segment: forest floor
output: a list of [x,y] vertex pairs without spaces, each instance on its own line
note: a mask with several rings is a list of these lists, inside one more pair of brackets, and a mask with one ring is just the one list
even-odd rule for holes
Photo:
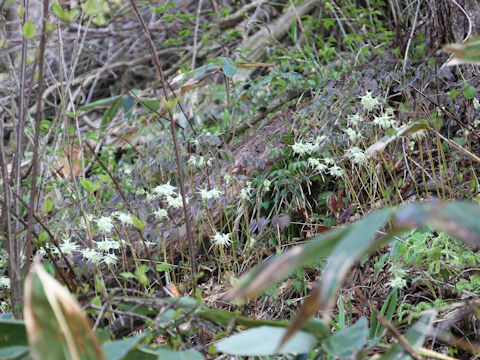
[[[208,358],[263,355],[291,358],[289,353],[307,352],[305,359],[363,356],[392,356],[400,354],[397,342],[406,348],[405,356],[443,359],[475,357],[479,350],[480,241],[475,208],[459,207],[466,233],[452,225],[453,215],[436,214],[451,201],[466,200],[475,205],[480,201],[480,141],[480,79],[477,66],[445,66],[451,56],[440,49],[446,43],[458,43],[480,30],[480,6],[474,1],[463,1],[461,9],[449,1],[367,1],[364,7],[357,1],[212,1],[137,2],[138,17],[130,2],[100,1],[69,9],[58,4],[49,11],[47,31],[41,33],[42,17],[21,27],[17,3],[6,5],[7,20],[2,22],[3,50],[0,75],[3,240],[0,244],[0,314],[21,317],[22,283],[35,257],[76,297],[102,341],[143,334],[129,350],[131,358],[170,351]],[[267,326],[274,343],[286,334],[274,335],[271,328],[289,326],[285,319],[296,319],[285,333],[292,335],[300,328],[315,335],[312,345],[273,356],[275,348],[263,349],[250,337],[251,349],[232,335],[237,330]],[[411,209],[416,221],[396,233],[402,209]],[[29,12],[41,11],[41,1],[33,1]],[[442,12],[448,12],[454,20],[447,27]],[[333,290],[325,299],[323,290],[328,282]],[[37,56],[44,44],[44,62]],[[160,61],[151,60],[153,47]],[[321,326],[309,318],[315,314]],[[419,332],[412,340],[411,328]],[[40,67],[45,75],[38,81]]]

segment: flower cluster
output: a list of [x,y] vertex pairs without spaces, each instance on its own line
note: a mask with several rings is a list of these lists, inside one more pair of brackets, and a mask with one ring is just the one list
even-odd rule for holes
[[314,141],[305,142],[299,141],[292,145],[291,145],[293,152],[299,155],[299,156],[303,156],[307,154],[309,155],[313,153],[318,151],[325,140],[326,136],[322,135],[313,140]]
[[245,187],[240,190],[240,198],[243,200],[248,200],[251,194],[251,191],[254,189],[251,187],[251,183],[248,181],[245,186]]
[[266,192],[268,192],[270,190],[271,182],[267,179],[266,178],[263,182],[263,186]]
[[0,288],[3,288],[10,289],[10,280],[9,278],[4,276],[0,276]]
[[359,165],[363,164],[366,160],[366,156],[364,152],[364,151],[357,147],[353,147],[349,149],[348,149],[345,155],[354,163]]
[[378,99],[379,98],[376,98],[372,97],[372,92],[367,91],[365,95],[361,97],[361,103],[367,112],[369,112],[377,107],[380,103]]
[[348,117],[348,122],[351,126],[356,127],[361,123],[363,122],[363,118],[357,113],[358,114],[350,115]]
[[113,223],[111,217],[103,216],[96,220],[96,221],[98,229],[100,232],[106,234],[106,233],[110,233],[113,229]]
[[113,214],[123,225],[133,225],[133,221],[131,215],[123,212],[118,211]]
[[360,132],[355,131],[353,128],[347,128],[347,129],[343,131],[345,131],[349,138],[352,142],[355,142],[363,137]]
[[216,234],[211,237],[213,244],[218,247],[224,247],[224,246],[228,247],[230,244],[231,243],[230,234],[222,234],[217,232]]
[[397,123],[393,118],[393,115],[392,115],[387,112],[386,112],[380,116],[376,116],[373,121],[374,124],[383,128],[384,129],[392,128],[396,127]]
[[220,197],[221,196],[221,192],[216,188],[215,187],[210,190],[204,189],[198,189],[199,191],[200,197],[201,195],[202,200],[207,200],[216,199]]

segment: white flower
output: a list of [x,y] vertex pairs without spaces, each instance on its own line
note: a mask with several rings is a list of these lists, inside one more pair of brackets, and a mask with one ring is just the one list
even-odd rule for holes
[[415,147],[415,143],[416,145],[415,141],[409,141],[408,145],[411,152],[412,151],[413,151]]
[[153,214],[160,220],[161,220],[166,217],[168,216],[167,210],[163,209],[159,209],[153,212]]
[[267,179],[266,178],[263,182],[263,185],[266,192],[268,192],[270,190],[271,182]]
[[374,117],[373,123],[383,128],[384,129],[392,128],[396,126],[396,121],[392,119],[392,116],[385,113],[381,116]]
[[474,127],[478,127],[480,124],[480,119],[475,119],[473,125]]
[[78,245],[72,242],[70,242],[70,239],[65,239],[63,243],[60,246],[60,248],[63,254],[66,255],[70,255],[74,252],[72,251],[77,251]]
[[112,250],[118,249],[120,248],[120,244],[116,241],[106,239],[101,241],[95,242],[97,246],[97,249],[100,251],[109,252],[107,251],[114,249]]
[[230,236],[230,234],[222,234],[217,232],[214,236],[211,237],[214,245],[220,247],[226,246],[228,247],[231,241]]
[[363,118],[357,113],[358,114],[350,115],[349,115],[347,120],[350,125],[355,127],[359,125],[362,121],[363,123]]
[[329,157],[325,157],[323,160],[325,164],[330,165],[336,165],[335,160],[333,158]]
[[155,243],[147,240],[144,242],[145,246],[150,247],[155,245]]
[[112,219],[109,217],[103,216],[96,220],[96,221],[98,228],[101,233],[108,233],[112,231],[113,230],[113,226]]
[[174,208],[182,208],[183,206],[182,196],[180,195],[176,196],[178,197],[167,196],[166,200],[169,206],[173,207]]
[[310,166],[314,169],[315,169],[319,172],[323,172],[327,169],[327,165],[323,163],[320,162],[320,159],[316,158],[309,158],[308,161],[309,166]]
[[114,265],[117,262],[118,258],[115,254],[111,253],[106,253],[104,256],[104,258],[103,263],[104,263],[108,266]]
[[230,184],[232,180],[231,176],[227,174],[226,175],[225,173],[224,178],[226,185]]
[[172,196],[176,193],[175,192],[176,187],[171,186],[169,182],[165,183],[167,184],[163,184],[158,186],[153,189],[153,192],[158,195],[171,196]]
[[350,128],[346,128],[348,129],[344,130],[347,134],[351,141],[354,142],[359,139],[363,138],[363,137],[359,132],[357,133],[354,129]]
[[114,215],[122,224],[127,225],[133,225],[133,221],[130,214],[129,214],[122,212],[118,211],[114,213]]
[[250,196],[251,191],[254,189],[250,187],[251,182],[247,182],[245,187],[241,189],[240,194],[240,198],[243,200],[248,200],[248,199]]
[[378,98],[373,98],[371,94],[373,93],[368,91],[367,90],[366,95],[365,95],[361,97],[361,102],[363,106],[367,111],[368,112],[372,110],[378,106],[379,104]]
[[256,243],[256,239],[254,237],[250,237],[250,239],[248,243],[248,246],[249,248],[253,248],[254,247]]
[[207,166],[211,167],[213,164],[213,158],[209,158],[207,162]]
[[211,190],[203,189],[199,189],[199,193],[202,199],[202,200],[206,200],[215,199],[219,198],[221,194],[219,190],[216,188],[212,188]]
[[366,156],[364,152],[364,151],[357,147],[352,147],[346,152],[346,156],[354,163],[359,165],[363,164],[366,160]]
[[396,288],[400,289],[406,286],[407,285],[406,280],[400,277],[395,277],[390,281],[388,282],[388,286],[389,284],[392,288]]
[[103,259],[103,254],[100,252],[93,249],[88,248],[81,251],[83,258],[88,261],[86,262],[92,263],[96,265],[100,264],[100,263]]
[[329,173],[333,176],[338,177],[342,177],[345,173],[345,171],[337,165],[332,166],[334,167],[329,168]]
[[478,99],[476,98],[474,98],[473,101],[473,105],[475,109],[479,108],[480,107],[480,103]]
[[301,156],[303,156],[306,154],[310,154],[315,151],[319,150],[319,143],[315,144],[310,142],[304,143],[300,141],[299,142],[295,142],[295,144],[291,145],[293,152]]
[[10,280],[9,278],[4,276],[0,276],[0,288],[3,288],[10,289]]

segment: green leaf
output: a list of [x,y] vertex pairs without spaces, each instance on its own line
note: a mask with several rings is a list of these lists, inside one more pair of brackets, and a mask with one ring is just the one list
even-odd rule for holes
[[53,203],[51,199],[50,198],[46,198],[45,202],[44,203],[44,210],[47,214],[48,213],[52,210],[53,206]]
[[68,22],[72,21],[80,12],[81,11],[77,8],[76,8],[70,11],[66,9],[63,8],[58,2],[59,1],[55,1],[52,5],[52,8],[56,15],[62,20]]
[[39,262],[35,262],[25,282],[25,292],[24,315],[30,349],[30,355],[33,360],[50,359],[76,359],[80,360],[95,359],[105,359],[97,340],[81,307],[71,295],[52,277],[47,273]]
[[119,97],[121,98],[116,99],[102,116],[101,127],[103,127],[113,120],[113,119],[119,110],[123,103],[123,97]]
[[22,30],[24,38],[29,39],[34,37],[35,35],[35,27],[33,22],[29,20],[30,21],[25,22],[22,28]]
[[[431,310],[428,314],[423,317],[410,329],[408,331],[404,336],[404,337],[414,350],[418,350],[423,344],[425,340],[426,336],[430,334],[433,327],[433,323],[436,317],[437,311]],[[412,359],[409,353],[398,343],[395,343],[379,360],[408,360]]]
[[476,94],[476,90],[474,86],[470,85],[463,91],[463,94],[466,99],[471,99],[475,98]]
[[[250,329],[234,335],[222,340],[216,344],[217,350],[231,355],[248,356],[266,356],[276,354],[276,350],[287,329],[269,326],[262,326],[256,328]],[[315,336],[301,330],[296,335],[280,349],[279,354],[302,354],[307,353],[316,346]]]
[[80,182],[82,186],[87,192],[92,193],[98,190],[101,186],[101,184],[97,183],[92,183],[91,181],[84,179],[80,179]]
[[230,78],[231,78],[237,74],[238,73],[238,69],[235,65],[233,61],[230,58],[226,57],[221,58],[223,59],[222,70],[225,75],[226,76]]
[[92,102],[79,108],[79,111],[85,111],[99,107],[102,107],[108,105],[117,100],[123,98],[123,95],[118,95],[116,96],[104,98],[100,100]]
[[141,220],[136,216],[132,214],[131,217],[134,225],[138,230],[143,231],[147,223]]
[[131,278],[134,279],[135,277],[135,275],[133,273],[129,272],[123,272],[119,274],[121,276],[127,279]]
[[102,349],[105,355],[107,360],[120,360],[131,350],[139,343],[144,339],[145,335],[141,336],[138,336],[120,340],[113,341],[102,345]]
[[0,349],[6,347],[13,346],[17,346],[28,345],[27,340],[27,336],[25,326],[25,322],[17,320],[9,319],[0,320],[0,339],[3,341],[0,341]]
[[331,254],[322,275],[321,289],[322,289],[320,302],[328,307],[335,298],[336,292],[343,282],[345,276],[351,267],[362,256],[370,250],[380,245],[378,240],[374,240],[377,233],[391,218],[393,214],[393,209],[387,208],[372,213],[362,220],[350,227],[348,232],[340,240]]
[[98,11],[97,10],[96,1],[94,0],[88,0],[83,4],[81,6],[83,10],[87,16],[91,16],[96,15]]
[[112,180],[110,176],[103,174],[99,174],[99,176],[100,180],[101,180],[106,183],[112,183]]
[[29,350],[28,346],[24,345],[18,345],[16,346],[12,346],[4,347],[0,348],[0,359],[5,360],[10,360],[19,359],[24,357],[28,354]]
[[145,286],[149,284],[149,281],[147,275],[146,277],[146,272],[147,268],[146,265],[142,265],[138,267],[137,267],[135,271],[135,276],[137,280],[140,284]]
[[333,335],[322,341],[322,343],[329,353],[341,358],[353,358],[356,352],[362,349],[366,342],[368,327],[368,322],[366,318],[362,317],[351,327],[340,330]]
[[155,352],[159,355],[158,359],[184,360],[203,360],[204,358],[202,354],[197,351],[192,349],[183,351],[174,351],[167,349],[160,348],[155,350]]

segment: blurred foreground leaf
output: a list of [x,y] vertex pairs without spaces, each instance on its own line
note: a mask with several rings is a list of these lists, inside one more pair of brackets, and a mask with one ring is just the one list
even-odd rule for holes
[[33,360],[54,359],[105,359],[103,353],[87,319],[78,303],[58,282],[45,271],[39,261],[35,263],[25,282],[25,294],[24,315],[30,349],[30,355]]

